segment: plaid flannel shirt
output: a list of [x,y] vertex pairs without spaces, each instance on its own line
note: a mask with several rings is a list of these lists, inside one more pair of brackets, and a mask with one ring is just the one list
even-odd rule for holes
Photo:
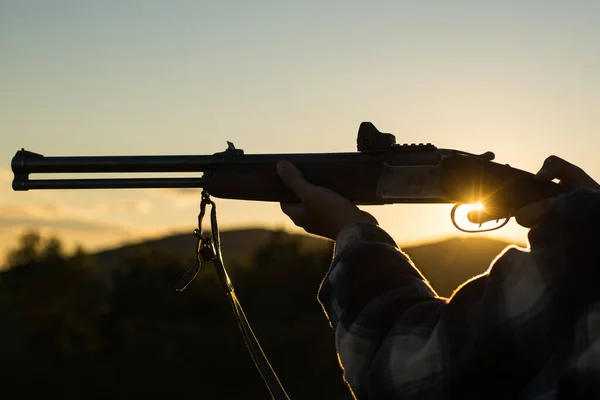
[[561,197],[541,222],[529,232],[530,249],[510,247],[498,256],[486,273],[467,282],[449,299],[439,297],[406,255],[400,251],[393,239],[377,226],[365,224],[348,225],[337,236],[334,259],[319,291],[319,299],[335,331],[336,346],[345,381],[358,399],[559,399],[600,398],[600,222],[600,190],[582,189]]

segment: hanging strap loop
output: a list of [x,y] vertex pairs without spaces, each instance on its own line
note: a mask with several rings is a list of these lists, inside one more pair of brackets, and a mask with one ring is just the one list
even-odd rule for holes
[[[220,245],[220,234],[217,220],[216,205],[207,192],[203,190],[198,219],[198,228],[194,230],[194,234],[197,238],[197,242],[193,265],[184,275],[175,286],[176,290],[182,291],[194,280],[200,270],[202,263],[212,262],[214,266],[225,293],[229,300],[235,316],[237,324],[245,344],[255,365],[274,400],[289,400],[289,398],[254,334],[248,320],[236,295],[232,282],[227,273],[223,262]],[[207,205],[211,206],[210,220],[211,224],[212,238],[202,233],[202,223],[206,210]]]

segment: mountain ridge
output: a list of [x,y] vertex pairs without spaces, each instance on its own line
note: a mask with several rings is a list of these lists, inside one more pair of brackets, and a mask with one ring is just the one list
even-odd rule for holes
[[[403,247],[402,251],[408,255],[411,260],[440,295],[449,296],[462,282],[486,271],[491,263],[500,252],[510,244],[501,240],[477,237],[450,237],[438,241]],[[298,239],[304,249],[330,249],[331,241],[312,235],[273,230],[264,228],[247,228],[226,230],[221,232],[221,245],[225,264],[243,264],[250,260],[255,250],[266,244],[275,232],[283,232]],[[182,260],[192,262],[196,245],[196,238],[190,233],[176,233],[170,235],[123,245],[94,253],[98,263],[104,270],[109,272],[123,265],[123,257],[127,252],[149,247],[156,251],[160,251],[175,255]]]

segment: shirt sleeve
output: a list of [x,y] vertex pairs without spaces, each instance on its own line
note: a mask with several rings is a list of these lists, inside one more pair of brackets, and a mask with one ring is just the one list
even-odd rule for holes
[[[574,285],[591,272],[573,261],[573,252],[588,251],[577,258],[587,257],[598,265],[597,253],[582,245],[598,239],[598,228],[589,221],[599,217],[590,211],[600,198],[599,191],[576,191],[560,199],[539,225],[529,232],[530,249],[509,247],[498,257],[486,273],[467,282],[449,300],[438,296],[427,281],[389,235],[375,225],[361,224],[347,226],[339,234],[332,264],[320,288],[319,299],[335,332],[336,347],[346,381],[357,398],[392,398],[413,399],[477,397],[485,398],[511,398],[526,385],[552,356],[559,344],[572,334],[581,307],[590,302],[589,293],[577,293]],[[496,392],[490,397],[490,387]]]

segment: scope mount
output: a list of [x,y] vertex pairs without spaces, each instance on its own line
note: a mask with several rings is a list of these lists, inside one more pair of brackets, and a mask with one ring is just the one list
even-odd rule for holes
[[410,152],[427,151],[432,151],[437,150],[437,147],[430,143],[422,143],[400,144],[396,144],[396,139],[394,135],[390,133],[382,133],[370,122],[362,122],[359,128],[357,140],[357,151],[364,153],[372,153],[388,151]]

